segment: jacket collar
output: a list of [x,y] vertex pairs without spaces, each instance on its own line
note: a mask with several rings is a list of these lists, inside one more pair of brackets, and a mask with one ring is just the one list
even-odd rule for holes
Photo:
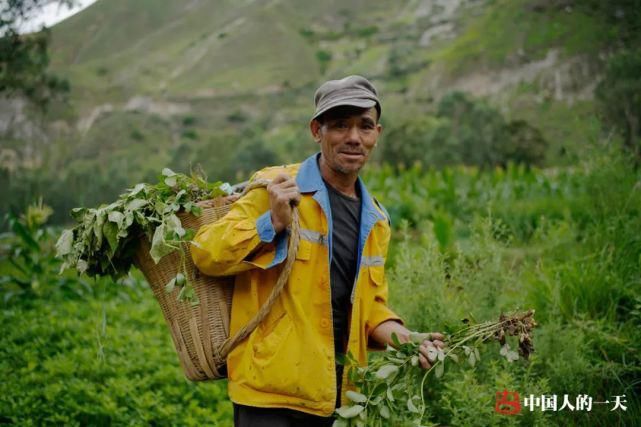
[[[319,191],[326,192],[327,190],[321,175],[318,163],[320,153],[316,153],[303,161],[299,169],[296,179],[297,184],[301,193],[309,193]],[[362,208],[361,220],[366,219],[367,223],[371,221],[375,222],[379,220],[386,220],[386,217],[376,208],[372,199],[360,177],[358,177],[357,184],[359,187],[362,200],[361,210]]]

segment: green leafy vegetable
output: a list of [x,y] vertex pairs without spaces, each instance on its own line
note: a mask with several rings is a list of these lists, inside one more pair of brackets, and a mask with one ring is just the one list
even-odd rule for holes
[[336,409],[337,419],[333,426],[410,426],[414,427],[423,426],[428,414],[424,394],[426,380],[432,371],[436,380],[444,375],[446,361],[458,362],[459,356],[464,357],[472,367],[481,359],[477,346],[484,342],[497,340],[502,346],[499,353],[511,362],[519,357],[517,352],[510,349],[505,337],[518,337],[519,352],[525,359],[533,350],[530,332],[536,324],[533,319],[534,311],[530,311],[510,316],[501,315],[497,322],[489,322],[468,326],[448,336],[445,341],[447,345],[444,349],[433,347],[428,349],[427,356],[432,366],[426,370],[419,367],[419,348],[423,341],[432,338],[427,334],[412,333],[408,342],[401,343],[396,335],[392,334],[392,342],[396,347],[389,346],[378,358],[374,358],[367,367],[361,367],[351,354],[346,355],[350,382],[357,387],[358,391],[349,390],[345,394],[352,404]]
[[176,173],[168,168],[164,168],[157,184],[139,183],[124,193],[114,202],[94,209],[86,208],[76,208],[71,211],[71,215],[78,224],[71,229],[64,230],[56,244],[57,252],[56,256],[64,261],[61,271],[68,268],[74,268],[80,273],[86,273],[90,276],[109,276],[116,278],[126,275],[130,269],[141,238],[147,238],[151,243],[150,255],[156,264],[163,257],[176,251],[181,253],[183,271],[166,285],[166,292],[172,292],[176,286],[182,287],[177,299],[196,302],[197,298],[184,273],[184,254],[181,243],[187,242],[194,236],[194,230],[185,229],[177,215],[178,212],[186,212],[199,216],[202,211],[195,203],[227,194],[228,185],[223,186],[222,182],[208,183],[204,177],[197,174],[187,175]]

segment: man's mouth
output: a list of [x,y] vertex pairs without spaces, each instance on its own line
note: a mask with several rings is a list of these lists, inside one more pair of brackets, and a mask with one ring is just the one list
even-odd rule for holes
[[339,153],[345,156],[353,158],[356,158],[364,156],[364,153],[360,152],[361,151],[356,152],[346,151],[340,151]]

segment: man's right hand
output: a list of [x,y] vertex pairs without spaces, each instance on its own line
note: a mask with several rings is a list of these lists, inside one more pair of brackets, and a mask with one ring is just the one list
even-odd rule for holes
[[281,233],[292,221],[292,208],[300,202],[301,195],[294,179],[286,174],[280,174],[273,179],[271,183],[266,187],[269,195],[271,218],[272,224],[276,233]]

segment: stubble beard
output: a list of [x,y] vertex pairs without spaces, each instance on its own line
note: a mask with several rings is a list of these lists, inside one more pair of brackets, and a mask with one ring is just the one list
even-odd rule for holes
[[358,166],[355,170],[344,166],[337,162],[336,162],[332,165],[330,165],[330,168],[336,173],[345,176],[350,176],[354,174],[358,175],[358,174],[362,168],[362,165]]

